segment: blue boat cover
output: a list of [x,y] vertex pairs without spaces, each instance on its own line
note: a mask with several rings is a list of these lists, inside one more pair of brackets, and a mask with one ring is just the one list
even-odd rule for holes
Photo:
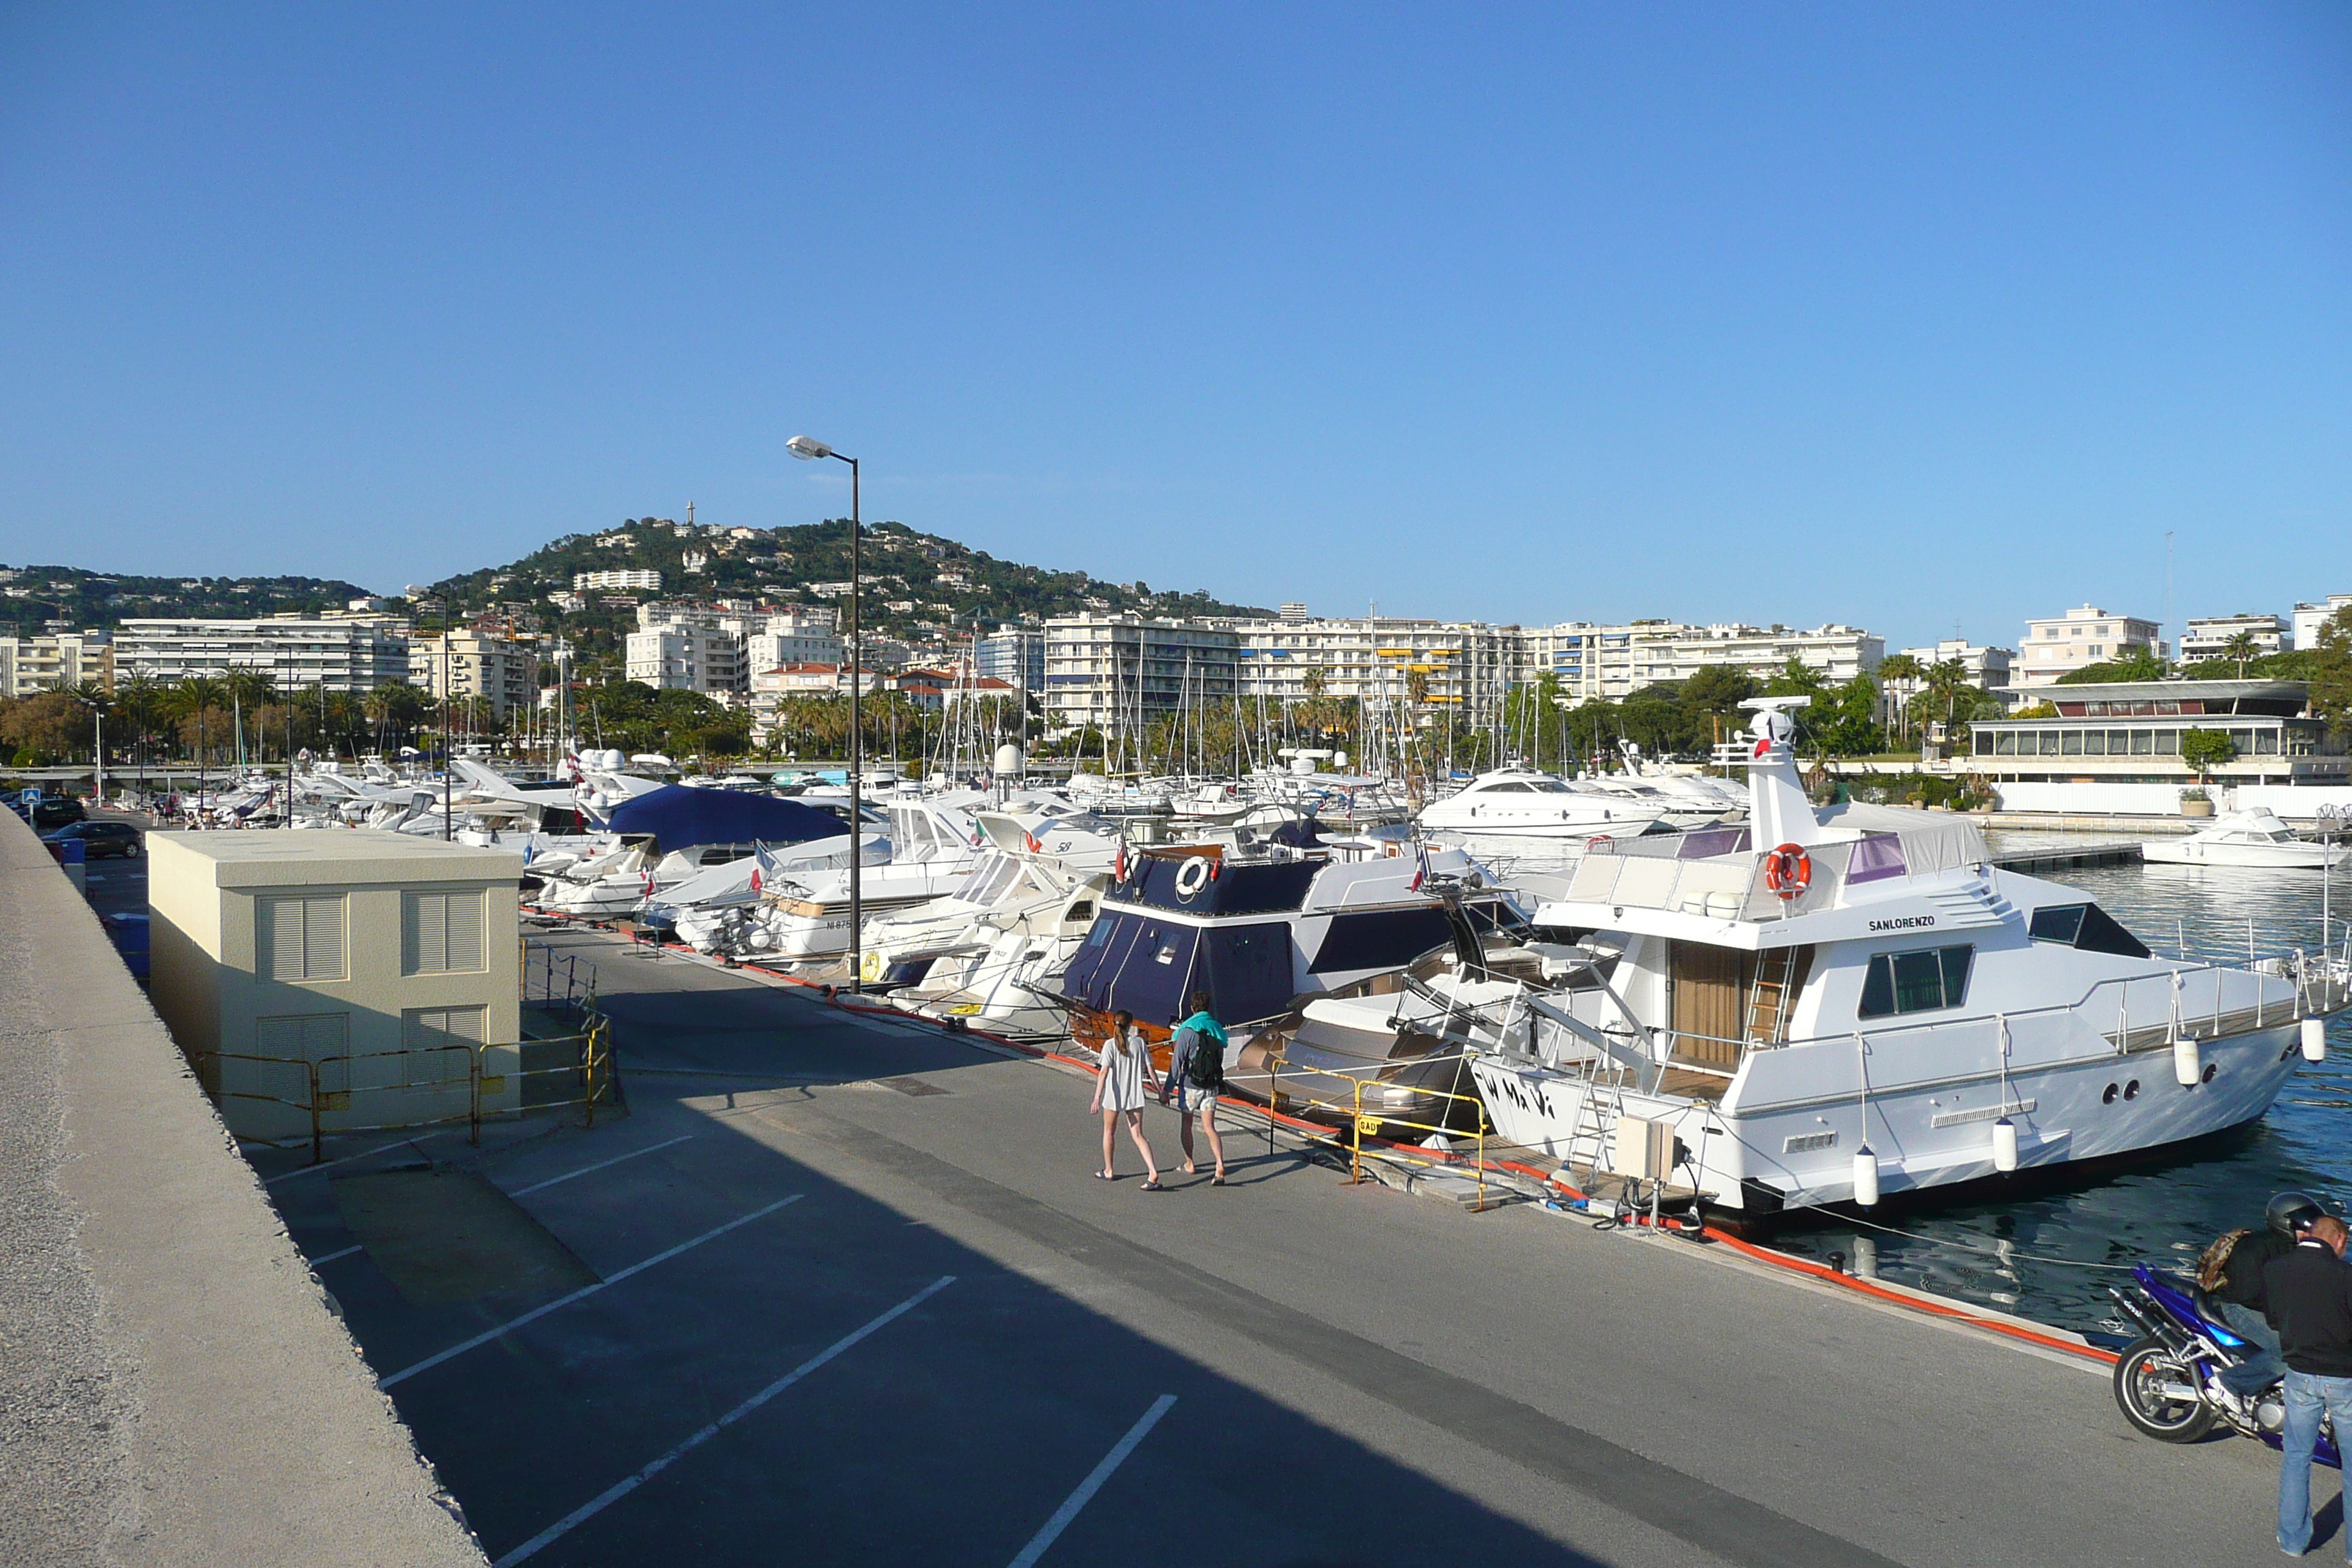
[[612,811],[609,826],[621,834],[653,836],[657,851],[665,854],[707,845],[747,844],[793,845],[847,833],[846,823],[831,812],[791,800],[718,788],[668,785],[625,801]]

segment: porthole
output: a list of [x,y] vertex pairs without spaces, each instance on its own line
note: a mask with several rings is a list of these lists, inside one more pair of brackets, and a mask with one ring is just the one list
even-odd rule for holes
[[2116,1100],[2119,1093],[2119,1085],[2111,1082],[2105,1088],[2102,1097],[2102,1104],[2113,1104]]
[[2218,1074],[2218,1063],[2208,1063],[2203,1069],[2201,1079],[2202,1083],[2210,1084],[2214,1081]]
[[2133,1100],[2137,1099],[2140,1089],[2139,1080],[2135,1079],[2129,1081],[2126,1086],[2123,1092],[2125,1100]]

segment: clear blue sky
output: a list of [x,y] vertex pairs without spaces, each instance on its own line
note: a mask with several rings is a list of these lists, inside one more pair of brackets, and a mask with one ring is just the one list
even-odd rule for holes
[[2117,5],[932,7],[0,5],[0,558],[174,573],[297,571],[392,588],[515,556],[552,536],[651,513],[767,527],[844,512],[846,488],[782,448],[803,430],[867,460],[866,509],[1009,557],[1260,603],[1528,621],[1644,616],[1864,624],[1900,643],[1964,631],[2014,646],[2025,617],[2083,602],[2160,616],[2166,530],[2176,531],[2179,616],[2267,607],[2352,587],[2352,13],[2341,4],[2182,6]]

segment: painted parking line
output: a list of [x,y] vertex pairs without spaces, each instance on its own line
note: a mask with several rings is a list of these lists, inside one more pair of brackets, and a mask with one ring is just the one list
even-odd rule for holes
[[647,1481],[696,1447],[954,1282],[956,1276],[949,1275],[939,1279],[832,1344],[641,1468],[496,1560],[493,1568],[506,1568],[520,1563]]
[[509,1196],[520,1197],[560,1184],[689,1140],[693,1134],[684,1134],[661,1142],[616,1156],[516,1190]]
[[1139,1419],[1111,1449],[1007,1567],[1032,1568],[1177,1400],[1173,1394],[1160,1395]]
[[394,1150],[409,1146],[443,1134],[438,1132],[427,1132],[417,1137],[394,1141],[371,1149],[264,1179],[261,1184],[266,1187]]
[[795,1194],[638,1262],[604,1279],[565,1295],[379,1380],[379,1387],[386,1389],[509,1332],[551,1312],[598,1293],[655,1266],[798,1201],[805,1194]]

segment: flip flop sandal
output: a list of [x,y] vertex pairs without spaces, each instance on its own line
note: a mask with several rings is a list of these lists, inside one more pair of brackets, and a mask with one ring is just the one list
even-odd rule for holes
[[1156,1179],[1146,1181],[1139,1190],[1150,1191],[1162,1191],[1166,1190],[1164,1184]]

